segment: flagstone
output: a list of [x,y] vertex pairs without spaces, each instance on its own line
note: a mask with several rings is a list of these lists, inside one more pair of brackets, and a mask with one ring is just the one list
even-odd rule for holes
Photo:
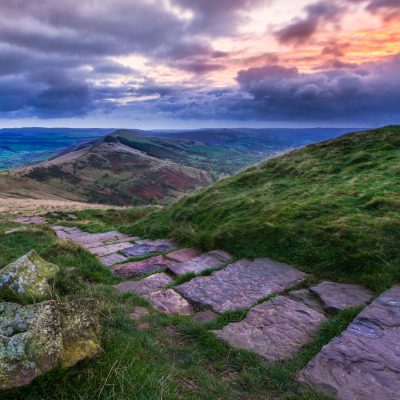
[[137,295],[147,296],[162,289],[173,281],[167,274],[163,273],[157,273],[145,278],[138,281],[129,281],[123,282],[115,286],[116,290],[120,293],[125,293],[129,292],[139,294]]
[[193,258],[197,257],[201,255],[200,251],[194,248],[183,248],[170,253],[168,253],[167,257],[173,260],[178,262],[182,262],[187,261]]
[[96,255],[99,257],[101,257],[109,254],[118,252],[124,249],[128,248],[132,246],[132,244],[128,242],[123,242],[121,243],[120,243],[93,248],[88,249],[91,253]]
[[340,400],[399,400],[400,394],[400,284],[384,293],[363,310],[341,335],[335,338],[325,346],[306,366],[299,374],[299,379]]
[[118,263],[121,263],[127,260],[128,259],[124,256],[118,253],[113,253],[99,258],[99,261],[104,265],[110,267]]
[[169,314],[184,315],[189,315],[194,312],[193,308],[182,296],[172,289],[164,289],[159,291],[144,295],[148,299],[155,309],[163,313]]
[[308,275],[286,264],[264,258],[251,261],[243,259],[228,266],[205,277],[197,277],[174,288],[181,294],[192,303],[197,305],[202,308],[210,308],[216,312],[223,312],[237,310],[250,307],[262,299],[272,294],[277,294],[298,284],[305,280]]
[[153,256],[155,257],[148,258],[144,260],[117,265],[113,267],[113,273],[122,277],[129,279],[140,275],[150,273],[162,269],[167,268],[176,262],[171,260],[163,256]]
[[288,298],[283,296],[277,296],[271,300],[258,305],[251,309],[244,320],[226,325],[222,330],[214,331],[217,336],[233,347],[245,349],[258,354],[270,361],[278,361],[288,359],[292,357],[315,336],[321,323],[326,319],[324,315],[300,302]]
[[168,240],[162,240],[152,241],[148,240],[144,241],[142,240],[137,242],[137,244],[123,250],[123,254],[129,257],[136,257],[149,255],[169,252],[175,249],[177,246],[176,244]]
[[209,269],[213,269],[218,268],[224,266],[228,262],[232,260],[232,256],[226,252],[222,251],[215,250],[203,254],[197,257],[189,259],[189,260],[172,265],[169,269],[175,274],[179,276],[189,273],[195,273],[197,274]]

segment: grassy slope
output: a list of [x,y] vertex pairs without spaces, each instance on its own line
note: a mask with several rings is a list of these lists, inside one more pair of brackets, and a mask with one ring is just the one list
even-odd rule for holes
[[188,244],[209,248],[221,247],[240,257],[267,256],[294,264],[321,277],[361,283],[379,292],[400,280],[400,190],[400,126],[392,126],[362,133],[349,134],[337,139],[304,148],[267,161],[240,174],[224,180],[138,222],[126,230],[154,237],[171,236]]

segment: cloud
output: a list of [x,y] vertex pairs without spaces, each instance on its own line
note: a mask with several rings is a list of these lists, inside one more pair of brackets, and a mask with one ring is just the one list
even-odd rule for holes
[[290,44],[299,45],[309,40],[316,31],[321,23],[333,22],[337,22],[340,16],[344,14],[345,8],[342,4],[337,4],[323,0],[305,7],[306,17],[302,19],[297,18],[292,20],[292,22],[287,26],[277,31],[276,36],[279,42],[285,44]]

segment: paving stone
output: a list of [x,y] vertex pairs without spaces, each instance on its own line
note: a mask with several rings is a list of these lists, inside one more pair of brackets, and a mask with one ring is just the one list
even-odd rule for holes
[[41,225],[46,223],[46,221],[44,217],[38,216],[22,216],[24,217],[20,217],[13,219],[13,221],[18,223],[25,224],[37,224]]
[[123,254],[129,257],[136,257],[168,252],[174,250],[177,246],[176,244],[168,240],[160,240],[154,241],[146,240],[142,240],[137,242],[137,244],[123,250]]
[[120,263],[127,260],[128,259],[124,256],[118,253],[113,253],[99,258],[99,261],[104,265],[110,267],[118,263]]
[[169,314],[182,315],[191,315],[194,311],[192,307],[182,296],[172,289],[166,289],[155,292],[149,294],[144,296],[150,301],[154,308],[163,313]]
[[123,282],[115,286],[116,290],[120,293],[125,293],[129,292],[138,294],[143,296],[147,296],[162,289],[169,284],[172,283],[172,279],[168,275],[164,273],[158,273],[145,278],[138,281],[129,281]]
[[178,262],[182,262],[187,261],[195,257],[197,257],[201,255],[200,251],[194,248],[183,248],[170,253],[168,253],[167,257],[173,260]]
[[139,238],[135,236],[133,237],[128,236],[118,239],[114,239],[106,240],[102,243],[109,244],[114,244],[124,242],[135,242],[140,239]]
[[398,285],[384,293],[363,310],[341,335],[335,338],[322,349],[307,365],[299,374],[299,379],[340,400],[399,400],[400,394],[400,286]]
[[129,238],[128,236],[116,231],[110,231],[110,232],[91,234],[86,233],[86,235],[80,237],[76,240],[81,244],[88,244],[98,242],[104,242],[110,240],[114,240],[125,239]]
[[88,249],[91,253],[96,255],[100,257],[113,253],[115,253],[132,246],[132,244],[128,242],[124,242],[120,243],[93,248]]
[[176,287],[176,290],[192,303],[205,308],[210,308],[217,312],[231,311],[249,307],[255,304],[260,300],[269,295],[279,293],[302,282],[308,275],[288,265],[268,259],[257,259],[252,262],[247,260],[241,260],[213,273],[209,276],[195,278],[190,281]]
[[318,295],[324,304],[325,311],[333,312],[353,307],[364,305],[370,301],[373,296],[373,292],[370,291],[359,285],[349,284],[344,284],[332,282],[323,282],[315,286],[310,287],[310,290]]
[[147,308],[139,306],[135,306],[130,316],[132,320],[134,320],[136,321],[141,319],[149,315],[149,310],[148,312]]
[[160,269],[167,268],[176,262],[171,260],[163,256],[155,256],[144,260],[133,262],[129,262],[124,264],[113,266],[113,273],[120,276],[128,279],[131,278],[156,271]]
[[325,319],[324,315],[300,302],[288,298],[283,296],[278,296],[264,303],[258,305],[251,309],[244,320],[236,323],[230,323],[221,330],[214,332],[218,337],[226,342],[231,346],[236,348],[245,349],[258,354],[270,361],[286,360],[292,357],[306,344],[312,339],[317,332],[320,325]]
[[302,290],[297,290],[289,292],[287,296],[295,300],[302,302],[308,306],[320,312],[324,312],[324,306],[318,295],[312,292],[308,289],[300,289]]
[[206,323],[215,321],[218,317],[218,314],[217,314],[210,310],[206,310],[208,311],[199,312],[194,315],[192,319],[197,322],[199,322]]
[[209,269],[213,269],[221,267],[226,263],[232,260],[231,255],[223,251],[217,251],[211,251],[194,258],[188,260],[174,265],[169,268],[173,273],[179,276],[183,275],[187,273],[195,273],[197,274]]

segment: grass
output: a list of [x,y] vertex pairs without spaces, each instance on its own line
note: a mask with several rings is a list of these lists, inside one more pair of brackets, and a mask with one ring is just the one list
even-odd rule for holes
[[137,222],[122,228],[125,232],[150,237],[170,237],[186,245],[194,245],[206,250],[221,248],[230,252],[237,258],[266,256],[295,265],[301,269],[322,278],[362,284],[377,292],[381,292],[400,280],[400,248],[398,239],[400,235],[400,126],[390,126],[381,129],[346,135],[340,138],[307,147],[264,162],[237,175],[220,181],[209,188],[195,193],[167,208],[155,211]]

